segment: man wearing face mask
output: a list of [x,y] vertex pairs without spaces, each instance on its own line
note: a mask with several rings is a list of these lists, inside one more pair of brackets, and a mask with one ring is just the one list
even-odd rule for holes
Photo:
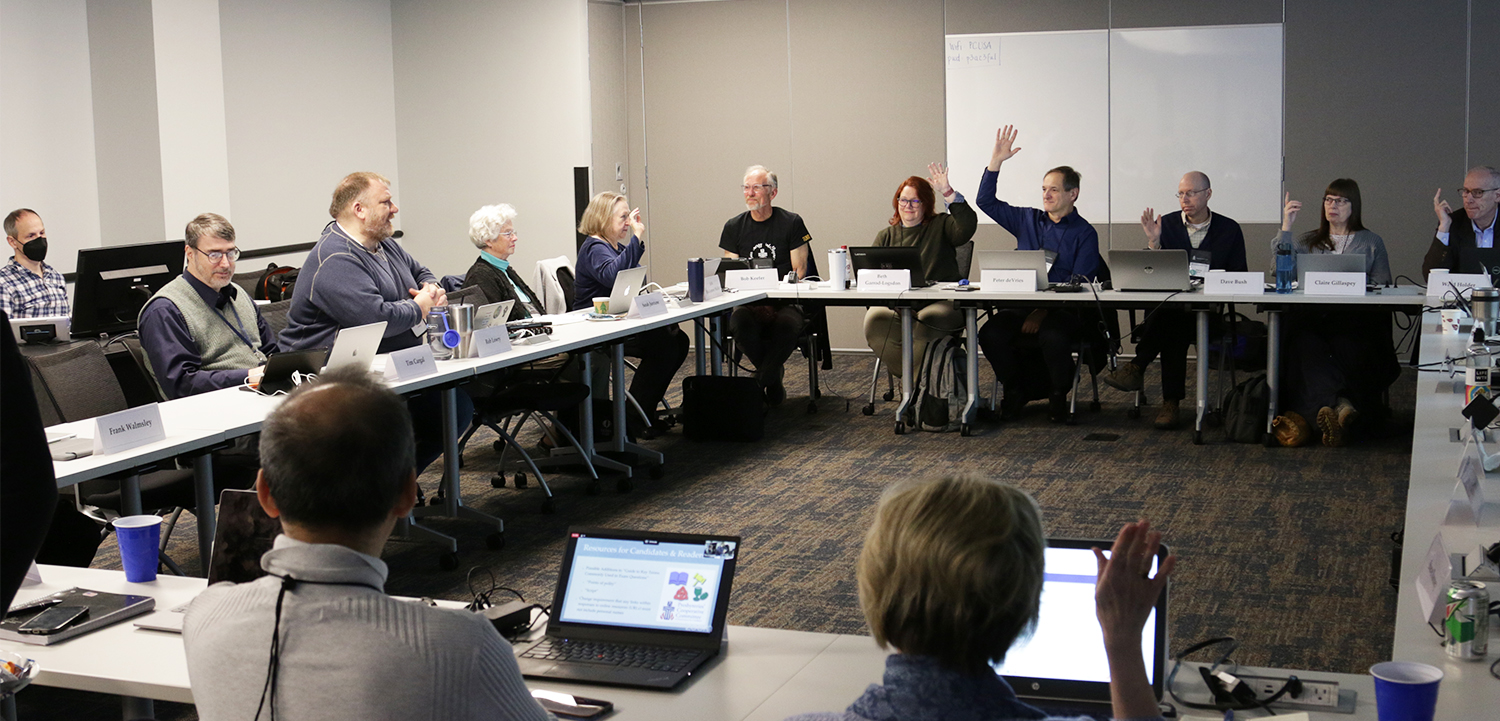
[[11,319],[66,316],[71,314],[64,276],[44,261],[48,248],[45,228],[39,215],[31,209],[21,208],[11,212],[4,219],[6,241],[14,251],[12,261],[0,269],[0,307]]
[[141,341],[150,361],[148,369],[166,397],[172,399],[239,385],[247,380],[258,383],[267,356],[279,350],[276,339],[248,295],[231,282],[240,252],[236,245],[234,227],[220,215],[205,212],[186,224],[184,273],[157,292],[142,309],[138,323]]

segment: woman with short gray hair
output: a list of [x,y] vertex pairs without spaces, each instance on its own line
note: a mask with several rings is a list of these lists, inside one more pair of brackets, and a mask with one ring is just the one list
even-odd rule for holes
[[483,293],[485,303],[495,303],[514,299],[507,321],[528,318],[540,314],[536,302],[537,295],[528,287],[517,272],[510,265],[509,261],[519,239],[513,225],[518,213],[512,205],[502,204],[481,206],[470,218],[469,239],[480,251],[479,257],[466,273],[463,288],[478,287]]

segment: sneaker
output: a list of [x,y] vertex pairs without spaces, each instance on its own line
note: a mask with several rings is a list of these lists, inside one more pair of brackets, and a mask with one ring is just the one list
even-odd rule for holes
[[1317,426],[1322,433],[1322,444],[1330,447],[1340,447],[1345,445],[1345,430],[1339,419],[1339,415],[1333,408],[1325,406],[1318,411],[1316,419]]
[[1135,392],[1141,390],[1143,386],[1143,377],[1144,369],[1132,362],[1126,362],[1115,370],[1103,376],[1102,380],[1111,387],[1127,392]]
[[1177,428],[1179,424],[1179,410],[1180,402],[1177,400],[1168,400],[1164,399],[1161,404],[1160,409],[1155,419],[1154,424],[1155,428],[1162,430],[1171,430]]
[[1064,423],[1069,419],[1070,412],[1067,394],[1056,394],[1049,397],[1048,406],[1049,418],[1052,423]]
[[1359,412],[1347,398],[1339,397],[1333,409],[1337,417],[1337,420],[1340,426],[1347,431],[1351,429],[1358,423],[1360,416]]

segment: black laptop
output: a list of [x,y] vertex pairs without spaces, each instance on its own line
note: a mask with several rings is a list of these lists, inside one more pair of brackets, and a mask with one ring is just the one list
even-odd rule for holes
[[905,247],[852,247],[848,249],[852,266],[856,274],[861,270],[910,270],[911,288],[922,288],[937,284],[927,279],[923,270],[919,250],[914,247]]
[[269,356],[260,382],[256,390],[264,395],[275,395],[279,393],[288,393],[296,387],[300,376],[316,375],[322,368],[328,356],[328,348],[276,353]]
[[649,688],[673,688],[726,645],[726,616],[740,539],[734,536],[681,534],[575,527],[570,529],[545,637],[519,651],[517,660],[525,677]]

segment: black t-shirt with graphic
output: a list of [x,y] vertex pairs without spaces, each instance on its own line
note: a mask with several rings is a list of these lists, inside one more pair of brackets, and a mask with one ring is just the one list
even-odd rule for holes
[[[725,223],[719,247],[746,259],[767,258],[772,260],[779,276],[783,277],[792,270],[791,251],[810,242],[811,236],[799,215],[778,207],[773,207],[771,217],[763,222],[755,221],[748,210]],[[816,274],[816,267],[810,255],[807,270],[809,275]]]

